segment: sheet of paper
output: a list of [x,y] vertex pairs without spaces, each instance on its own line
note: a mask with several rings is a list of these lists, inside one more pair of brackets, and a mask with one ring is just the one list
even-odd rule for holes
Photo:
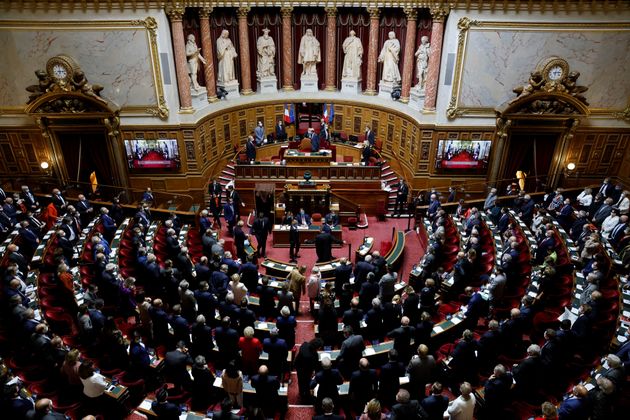
[[375,350],[371,347],[369,347],[364,350],[364,355],[366,356],[370,356],[375,354]]
[[434,326],[433,330],[436,334],[439,333],[443,332],[444,331],[442,327],[438,326]]

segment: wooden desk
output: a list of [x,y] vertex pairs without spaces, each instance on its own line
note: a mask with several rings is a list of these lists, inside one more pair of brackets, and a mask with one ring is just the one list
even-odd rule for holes
[[329,152],[300,152],[293,149],[288,149],[284,156],[287,165],[308,166],[329,166],[332,159],[332,154]]
[[[289,247],[289,233],[290,231],[289,226],[279,225],[274,225],[273,232],[273,247]],[[320,226],[312,225],[307,228],[299,228],[301,247],[306,248],[311,248],[315,247],[315,243],[304,243],[304,240],[313,241],[320,231]],[[342,239],[342,230],[340,226],[335,226],[332,230],[332,236],[341,242]],[[333,244],[333,247],[341,247],[341,244]]]

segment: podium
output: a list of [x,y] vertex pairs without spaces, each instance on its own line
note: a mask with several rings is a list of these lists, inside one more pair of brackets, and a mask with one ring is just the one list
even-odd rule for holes
[[329,201],[330,185],[327,183],[305,182],[286,184],[284,188],[285,202],[288,210],[296,214],[300,208],[304,208],[305,212],[311,215],[318,213],[324,215],[328,212],[329,206]]

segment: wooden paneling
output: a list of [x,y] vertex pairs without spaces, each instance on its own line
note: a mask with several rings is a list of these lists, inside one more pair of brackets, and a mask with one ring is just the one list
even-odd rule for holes
[[41,135],[40,129],[35,128],[22,128],[0,129],[0,175],[16,177],[27,176],[40,176],[45,174],[40,166],[41,161],[46,161],[52,164],[52,153],[48,144]]

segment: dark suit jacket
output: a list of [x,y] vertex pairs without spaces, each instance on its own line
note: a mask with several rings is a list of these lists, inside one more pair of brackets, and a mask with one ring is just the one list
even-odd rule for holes
[[427,420],[443,420],[443,414],[448,407],[449,398],[443,395],[431,395],[426,398],[422,400],[421,405],[428,415]]
[[279,140],[285,140],[287,139],[287,135],[286,130],[284,125],[276,125],[276,139]]
[[317,415],[312,417],[313,420],[345,420],[345,417],[339,415],[333,414],[324,414],[320,415]]
[[314,389],[319,383],[319,387],[317,396],[318,400],[328,397],[336,401],[338,400],[338,390],[337,385],[340,385],[344,382],[342,377],[337,369],[330,369],[328,370],[322,370],[317,372],[311,383],[311,389]]
[[341,243],[343,242],[333,237],[331,234],[322,232],[316,236],[315,241],[316,253],[318,257],[318,262],[323,262],[332,260],[332,243]]
[[354,271],[355,280],[355,284],[362,284],[366,281],[368,273],[375,272],[375,266],[370,263],[365,261],[361,261],[356,264]]
[[362,352],[365,348],[363,337],[355,334],[349,337],[343,341],[340,352],[337,359],[344,362],[345,365],[349,367],[353,370],[358,367],[358,362],[362,356]]
[[278,380],[275,376],[266,376],[256,375],[252,377],[251,382],[252,387],[256,390],[256,399],[258,402],[258,407],[273,407],[278,398],[278,391],[280,387],[280,384]]
[[270,221],[267,217],[258,217],[252,225],[252,231],[257,238],[267,238],[268,234],[271,232],[272,228]]
[[190,377],[187,370],[187,365],[194,363],[190,355],[174,349],[173,351],[167,352],[165,356],[165,361],[164,372],[167,377],[179,383],[183,383],[191,381]]
[[310,225],[311,223],[311,217],[307,214],[305,212],[303,216],[301,213],[297,213],[295,216],[296,221],[297,219],[298,225],[302,225],[304,220],[307,225]]
[[320,147],[320,143],[319,136],[318,134],[314,133],[311,139],[311,151],[314,152],[318,152]]
[[398,403],[393,406],[391,415],[390,420],[404,420],[411,419],[424,418],[429,417],[425,411],[422,407],[417,400],[412,400],[406,404]]
[[378,390],[378,378],[375,369],[369,369],[364,371],[360,370],[353,372],[350,379],[349,388],[350,398],[354,400],[364,401],[365,402],[375,397]]
[[513,374],[516,385],[520,390],[531,391],[538,389],[538,387],[542,372],[542,364],[540,359],[538,358],[527,357],[526,359],[513,369]]
[[255,161],[256,159],[256,146],[250,141],[249,140],[246,144],[246,153],[248,161]]
[[375,141],[375,133],[371,130],[370,130],[366,132],[365,139],[370,145],[372,147],[374,147]]

